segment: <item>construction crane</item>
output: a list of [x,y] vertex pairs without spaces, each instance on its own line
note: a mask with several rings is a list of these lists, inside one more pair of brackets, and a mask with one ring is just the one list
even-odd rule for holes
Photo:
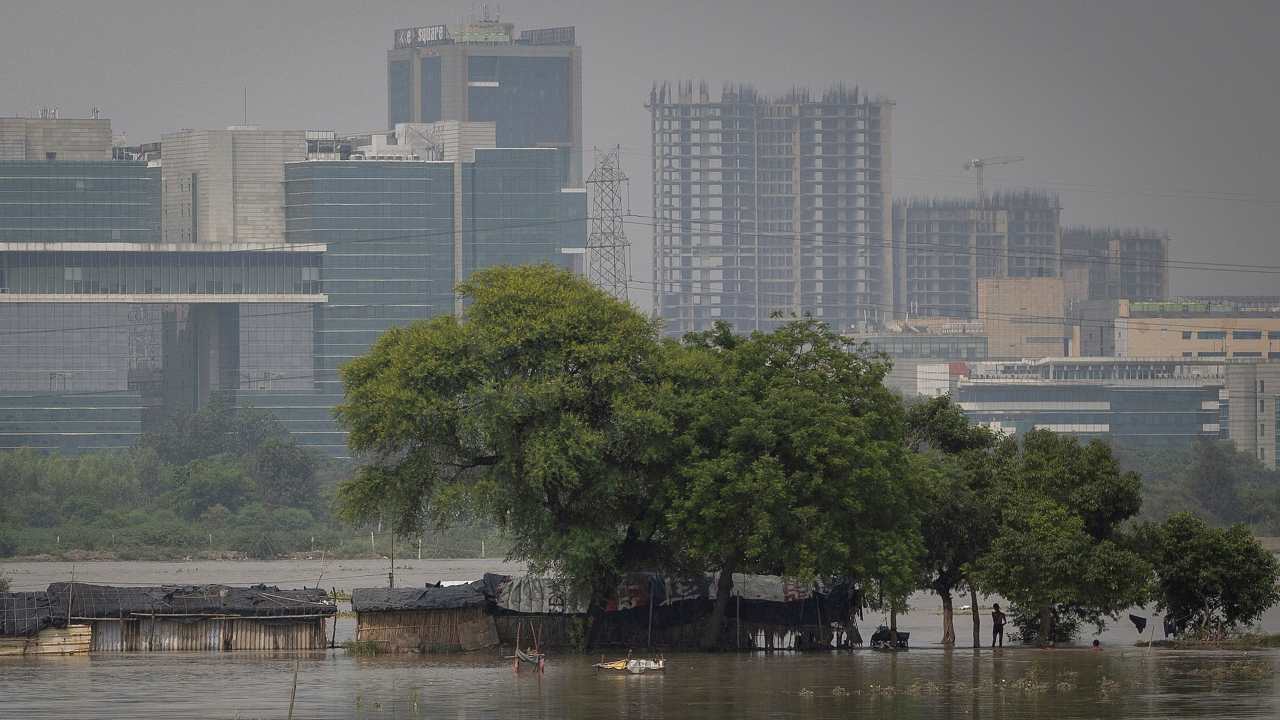
[[964,171],[976,170],[977,197],[980,204],[985,199],[984,184],[984,168],[991,165],[1007,165],[1025,160],[1022,156],[992,156],[983,158],[973,158],[966,161],[964,165]]

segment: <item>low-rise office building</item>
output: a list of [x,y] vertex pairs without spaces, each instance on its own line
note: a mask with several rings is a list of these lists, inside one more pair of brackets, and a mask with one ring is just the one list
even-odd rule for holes
[[1164,445],[1184,443],[1199,437],[1227,437],[1225,427],[1227,372],[1222,362],[1192,359],[1132,360],[1120,358],[1045,358],[1034,360],[967,363],[967,374],[958,377],[951,394],[971,419],[1005,433],[1021,433],[1036,429],[1046,429],[1090,439],[1106,439],[1119,443],[1141,445]]
[[1280,298],[1185,298],[1159,302],[1119,301],[1115,324],[1115,352],[1117,356],[1134,358],[1155,357],[1172,357],[1222,359],[1280,359]]
[[988,340],[988,354],[990,358],[1014,359],[1070,355],[1070,337],[1065,320],[1064,311],[1065,292],[1063,279],[1055,277],[1011,277],[978,280],[977,287],[979,320],[983,323]]

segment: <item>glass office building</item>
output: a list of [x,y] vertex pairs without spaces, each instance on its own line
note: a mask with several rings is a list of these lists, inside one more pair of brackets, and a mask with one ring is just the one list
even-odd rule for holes
[[0,161],[0,395],[0,448],[23,447],[74,450],[126,447],[173,412],[196,409],[213,394],[266,379],[278,388],[311,388],[313,372],[314,305],[320,302],[320,247],[241,244],[234,246],[160,244],[161,188],[158,169],[136,161]]
[[572,268],[586,243],[586,196],[561,189],[558,156],[554,149],[479,149],[474,150],[474,161],[311,161],[286,164],[286,234],[290,243],[324,244],[320,286],[328,301],[316,311],[314,331],[314,390],[288,393],[270,384],[242,385],[238,395],[242,402],[272,411],[300,441],[340,457],[347,453],[345,436],[332,417],[331,410],[343,398],[338,368],[366,352],[386,329],[459,310],[453,287],[479,268],[545,262]]
[[160,176],[158,167],[150,167],[144,162],[122,161],[20,161],[0,163],[0,242],[157,242],[160,235]]
[[388,128],[400,123],[429,123],[446,120],[466,122],[495,122],[499,148],[555,148],[562,187],[577,187],[582,184],[581,87],[581,52],[572,26],[516,31],[514,24],[482,18],[457,28],[438,25],[399,29],[394,32],[394,45],[387,55]]
[[315,366],[318,381],[327,392],[341,393],[336,368],[366,351],[387,328],[452,310],[453,226],[453,164],[385,161],[315,161],[286,164],[286,236],[290,243],[326,243],[320,281],[329,300],[318,314],[315,341]]
[[1020,433],[1039,428],[1075,435],[1085,440],[1099,438],[1123,444],[1155,446],[1185,443],[1199,437],[1218,438],[1227,436],[1224,414],[1226,377],[1223,363],[1194,360],[1132,360],[1120,358],[1046,358],[1038,360],[971,363],[968,377],[961,380],[952,395],[972,420],[1005,432]]

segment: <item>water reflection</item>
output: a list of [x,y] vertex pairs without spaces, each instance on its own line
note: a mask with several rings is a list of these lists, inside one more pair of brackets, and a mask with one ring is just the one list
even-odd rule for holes
[[[300,656],[296,716],[312,718],[471,718],[490,717],[769,718],[810,717],[1039,719],[1044,718],[1273,718],[1280,714],[1277,692],[1278,653],[1213,653],[1009,649],[981,652],[924,650],[901,653],[702,655],[668,655],[668,671],[635,676],[594,672],[591,665],[598,657],[554,657],[546,674],[514,673],[500,652],[425,658],[414,656],[349,657],[340,651]],[[7,717],[102,717],[245,718],[286,716],[295,660],[291,655],[231,654],[136,654],[42,659],[12,659],[0,663],[0,715]]]

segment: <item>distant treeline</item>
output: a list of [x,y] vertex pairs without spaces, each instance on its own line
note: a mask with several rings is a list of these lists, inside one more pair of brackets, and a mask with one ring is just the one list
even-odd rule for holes
[[[270,414],[260,410],[240,408],[216,400],[198,413],[172,416],[160,432],[145,435],[134,449],[68,455],[21,449],[0,454],[0,557],[49,555],[65,557],[113,557],[121,559],[153,559],[226,554],[265,558],[312,551],[346,556],[390,553],[390,536],[378,536],[371,545],[368,528],[349,527],[330,512],[337,483],[351,473],[350,465],[299,446]],[[463,528],[426,538],[423,551],[433,556],[477,555],[486,539],[490,553],[502,552],[500,537],[487,528]],[[415,540],[401,540],[401,554],[418,551]]]
[[1188,444],[1157,448],[1143,448],[1114,444],[1114,453],[1123,470],[1137,472],[1143,479],[1143,518],[1162,520],[1179,512],[1195,512],[1211,524],[1223,526],[1239,523],[1247,524],[1258,536],[1280,536],[1280,471],[1270,470],[1249,453],[1238,451],[1230,441],[1200,439]]

